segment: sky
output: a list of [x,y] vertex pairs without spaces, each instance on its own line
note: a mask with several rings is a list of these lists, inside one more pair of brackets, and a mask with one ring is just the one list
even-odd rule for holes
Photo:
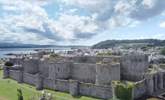
[[101,41],[112,39],[150,39],[148,38],[157,39],[165,39],[165,0],[0,0],[0,43],[14,43],[35,44],[39,44],[44,45],[48,44],[55,45],[92,45]]

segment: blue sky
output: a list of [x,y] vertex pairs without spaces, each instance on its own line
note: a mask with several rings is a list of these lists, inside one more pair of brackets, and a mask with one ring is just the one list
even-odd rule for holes
[[92,45],[98,42],[109,39],[144,39],[148,38],[157,39],[165,39],[165,0],[11,0],[0,0],[0,42],[2,43],[6,42],[11,43],[39,44],[44,44],[67,45]]

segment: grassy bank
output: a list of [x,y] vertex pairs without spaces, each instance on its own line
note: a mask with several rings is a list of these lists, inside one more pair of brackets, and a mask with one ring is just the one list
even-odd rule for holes
[[[29,100],[29,98],[33,96],[40,95],[41,91],[36,91],[35,87],[25,84],[19,84],[15,81],[10,79],[2,79],[2,70],[0,70],[0,100],[17,100],[17,89],[20,88],[21,88],[23,93],[24,99],[25,100]],[[44,90],[53,94],[54,100],[99,100],[97,99],[83,96],[75,98],[70,95],[71,94],[66,93],[58,92],[48,90]]]

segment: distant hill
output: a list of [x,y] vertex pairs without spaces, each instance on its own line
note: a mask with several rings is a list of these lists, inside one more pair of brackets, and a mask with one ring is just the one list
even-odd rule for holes
[[100,42],[92,46],[92,48],[97,49],[103,49],[112,47],[126,45],[130,45],[134,44],[137,45],[135,44],[139,45],[137,44],[152,46],[165,46],[165,40],[151,39],[140,39],[138,40],[108,40]]

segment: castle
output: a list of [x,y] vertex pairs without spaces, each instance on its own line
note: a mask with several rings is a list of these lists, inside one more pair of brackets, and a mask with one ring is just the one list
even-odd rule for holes
[[101,56],[84,56],[68,57],[64,57],[51,60],[50,59],[34,58],[11,58],[10,61],[14,64],[12,67],[4,66],[4,78],[11,78],[21,83],[25,83],[30,84],[36,86],[36,89],[41,90],[44,88],[65,92],[69,92],[72,96],[82,95],[95,97],[103,99],[107,99],[112,98],[113,94],[113,89],[111,84],[114,80],[118,81],[123,80],[130,81],[136,83],[136,88],[135,86],[133,90],[134,98],[138,98],[144,95],[152,95],[159,90],[165,89],[165,84],[164,80],[165,76],[165,71],[162,69],[150,68],[149,65],[148,56],[143,54],[130,54],[122,56],[109,56],[105,57]]

